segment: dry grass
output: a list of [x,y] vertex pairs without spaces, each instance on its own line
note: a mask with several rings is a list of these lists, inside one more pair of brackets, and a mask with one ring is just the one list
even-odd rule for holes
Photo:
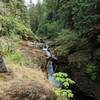
[[44,74],[41,70],[37,69],[28,68],[24,66],[14,65],[16,64],[13,64],[9,65],[11,64],[7,65],[9,67],[7,67],[9,71],[9,72],[5,74],[1,73],[0,76],[0,83],[1,85],[1,81],[8,83],[7,82],[9,83],[16,80],[24,80],[28,79],[29,80],[33,80],[39,83],[44,84],[46,85],[44,86],[50,86],[50,85],[47,79],[46,78],[45,72]]
[[45,58],[42,51],[33,47],[30,47],[25,40],[20,42],[20,47],[16,49],[22,50],[22,52],[28,59],[28,61],[30,64],[29,60],[33,61],[34,62],[30,65],[34,67],[25,66],[23,65],[21,66],[16,64],[12,64],[15,62],[11,62],[7,63],[6,64],[8,70],[8,73],[2,74],[4,73],[0,73],[0,100],[45,100],[45,97],[49,98],[49,100],[54,100],[55,96],[53,92],[54,86],[49,83],[46,77],[45,72],[44,74],[41,70],[41,65],[45,63]]
[[[45,61],[46,61],[45,57],[42,51],[42,50],[35,48],[34,45],[32,46],[28,44],[28,41],[20,41],[20,48],[19,48],[22,53],[30,60],[33,61],[33,62],[35,66],[35,68],[41,68],[42,65],[45,65]],[[33,68],[33,67],[32,66],[32,68]]]
[[[46,92],[49,93],[49,91],[52,91],[54,87],[50,84],[49,83],[45,76],[45,75],[41,70],[29,68],[23,66],[19,66],[12,64],[7,66],[9,67],[8,68],[9,72],[5,74],[0,74],[0,99],[3,98],[2,96],[6,97],[4,98],[6,99],[2,99],[3,100],[21,100],[19,99],[12,99],[12,95],[15,95],[16,93],[16,97],[20,96],[25,91],[30,91],[28,92],[32,93],[30,92],[34,90],[34,94],[35,94],[36,90],[39,95],[41,93],[38,93],[38,92],[43,90],[44,92],[45,93],[40,92],[44,95]],[[29,86],[31,86],[31,89],[34,89],[32,90],[30,90]],[[8,97],[9,95],[9,99],[8,99],[5,98]],[[3,95],[5,94],[8,96],[5,96]],[[26,100],[30,100],[32,99],[28,99]],[[23,90],[22,88],[23,85]],[[10,90],[10,95],[9,93]]]

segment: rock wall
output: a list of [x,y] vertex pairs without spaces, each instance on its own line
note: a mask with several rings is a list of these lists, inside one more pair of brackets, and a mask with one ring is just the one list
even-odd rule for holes
[[[72,78],[76,81],[76,84],[77,86],[80,90],[81,91],[85,93],[90,96],[97,97],[95,98],[100,99],[100,85],[99,87],[100,83],[100,48],[96,48],[95,50],[91,50],[91,48],[87,48],[89,49],[85,49],[77,51],[73,53],[68,56],[69,66],[71,67],[70,69]],[[90,63],[94,63],[96,66],[96,78],[95,80],[91,80],[90,76],[86,73],[86,65]]]
[[[76,87],[78,87],[77,89],[88,96],[91,96],[98,99],[99,100],[100,98],[100,85],[99,87],[100,83],[100,45],[99,45],[96,43],[94,43],[90,42],[86,44],[81,46],[76,47],[77,49],[72,52],[68,54],[62,54],[64,55],[58,54],[60,53],[56,50],[57,46],[55,47],[55,51],[53,52],[56,52],[58,57],[57,68],[58,71],[61,71],[69,73],[71,77],[76,83]],[[94,64],[96,68],[95,67],[96,75],[96,79],[94,80],[92,80],[90,75],[86,72],[86,66],[89,64]]]

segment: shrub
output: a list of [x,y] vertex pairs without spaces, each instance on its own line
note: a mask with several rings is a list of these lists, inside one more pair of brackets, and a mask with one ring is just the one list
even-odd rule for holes
[[3,17],[3,19],[1,23],[2,23],[2,28],[1,32],[2,30],[1,35],[7,35],[8,36],[12,33],[13,33],[15,26],[14,19],[11,17]]
[[50,34],[48,35],[52,34],[56,34],[54,33],[61,31],[62,27],[62,24],[59,22],[56,21],[52,22],[47,22],[44,26],[46,27],[46,31]]
[[69,53],[70,50],[76,47],[79,43],[79,35],[72,31],[68,30],[62,30],[61,34],[60,32],[58,36],[55,40],[56,43],[59,44],[58,50],[61,54],[68,53]]
[[66,73],[58,72],[60,73],[55,73],[54,76],[56,80],[61,82],[63,84],[64,88],[62,89],[63,88],[59,88],[55,89],[55,93],[59,96],[73,97],[73,94],[71,90],[69,89],[70,85],[75,84],[75,82],[69,78],[68,79],[68,75]]
[[63,27],[62,23],[59,21],[47,21],[47,20],[43,23],[38,25],[36,29],[34,31],[36,34],[41,35],[41,33],[44,37],[44,35],[51,36],[52,36],[52,39],[54,35],[55,36],[57,32],[61,31],[61,30]]
[[32,29],[27,28],[21,21],[16,18],[9,16],[3,16],[5,17],[1,16],[0,17],[0,24],[1,22],[0,27],[0,35],[3,36],[3,35],[10,36],[13,34],[17,34],[21,36],[22,37],[26,38],[30,36],[32,37],[32,33],[33,34],[31,30]]

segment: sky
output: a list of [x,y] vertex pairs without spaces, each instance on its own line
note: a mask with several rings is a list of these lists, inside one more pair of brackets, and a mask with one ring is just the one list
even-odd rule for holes
[[[25,0],[25,4],[28,5],[30,4],[30,0]],[[32,3],[36,4],[38,0],[32,0]],[[44,0],[40,0],[42,1]]]

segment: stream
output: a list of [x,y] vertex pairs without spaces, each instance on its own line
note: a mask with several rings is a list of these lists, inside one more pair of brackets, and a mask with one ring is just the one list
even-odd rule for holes
[[54,64],[52,63],[54,63],[51,59],[51,58],[57,60],[55,56],[54,58],[49,49],[49,48],[48,44],[47,46],[46,44],[44,48],[43,49],[43,50],[47,58],[47,62],[46,66],[48,77],[49,82],[58,87],[61,87],[61,83],[59,81],[55,80],[53,74],[55,73],[55,69],[54,71],[55,67]]
[[[55,67],[56,67],[54,63],[56,62],[53,62],[57,60],[56,56],[55,58],[55,55],[52,54],[49,49],[49,45],[45,43],[44,42],[42,46],[43,46],[44,55],[45,54],[47,58],[46,67],[47,71],[48,81],[52,84],[58,87],[62,87],[62,85],[59,81],[55,80],[53,75],[55,72]],[[75,85],[74,87],[73,85],[73,89],[72,90],[74,94],[74,97],[70,100],[98,100],[93,97],[88,96],[80,91],[77,90]]]

